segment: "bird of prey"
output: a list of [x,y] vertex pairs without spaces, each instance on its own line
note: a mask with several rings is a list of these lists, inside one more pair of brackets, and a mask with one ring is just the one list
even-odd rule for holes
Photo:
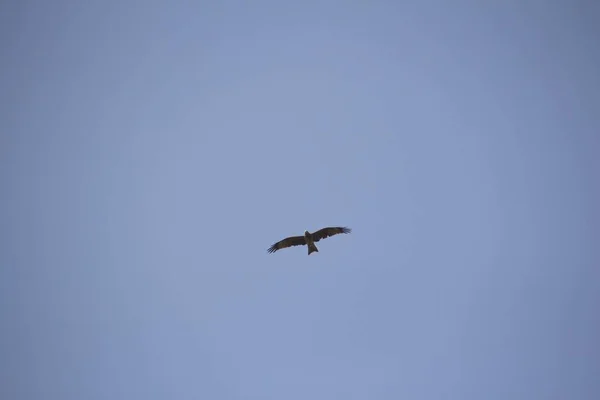
[[319,251],[315,244],[315,243],[322,239],[338,234],[347,234],[351,232],[351,229],[346,227],[328,227],[319,230],[311,234],[309,231],[305,231],[303,236],[294,236],[286,238],[272,245],[267,251],[271,253],[281,249],[293,246],[304,245],[308,245],[308,255],[314,252],[318,252]]

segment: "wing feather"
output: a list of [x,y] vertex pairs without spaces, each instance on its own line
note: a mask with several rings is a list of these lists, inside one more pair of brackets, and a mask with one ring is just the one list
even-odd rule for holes
[[304,237],[305,236],[292,236],[294,237],[289,237],[282,240],[278,242],[273,244],[267,251],[270,253],[272,253],[278,250],[285,248],[292,247],[290,246],[306,245],[306,241]]
[[351,229],[346,227],[328,227],[319,230],[313,233],[312,235],[314,242],[318,242],[319,240],[338,234],[346,234],[351,233]]

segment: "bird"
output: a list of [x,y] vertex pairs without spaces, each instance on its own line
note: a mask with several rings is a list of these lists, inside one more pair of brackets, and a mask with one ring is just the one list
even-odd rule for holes
[[315,243],[322,239],[339,234],[349,234],[352,230],[346,227],[327,227],[310,234],[306,229],[303,236],[296,236],[288,237],[280,241],[275,243],[268,249],[268,253],[273,253],[279,250],[293,246],[304,245],[308,245],[308,255],[314,252],[318,252],[319,251],[315,244]]

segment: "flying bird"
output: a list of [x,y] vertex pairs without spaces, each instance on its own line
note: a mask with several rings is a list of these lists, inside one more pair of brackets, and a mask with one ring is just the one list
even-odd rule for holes
[[305,231],[303,236],[294,236],[286,238],[272,245],[267,251],[271,253],[281,249],[293,246],[304,245],[308,245],[308,255],[314,252],[318,252],[319,251],[315,244],[315,243],[322,239],[339,234],[346,234],[351,233],[351,229],[346,227],[327,227],[312,233]]

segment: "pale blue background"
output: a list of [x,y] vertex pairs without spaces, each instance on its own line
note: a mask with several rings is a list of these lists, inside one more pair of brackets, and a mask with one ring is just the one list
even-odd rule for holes
[[[600,398],[600,178],[600,86],[599,3],[594,1],[384,2],[258,2],[58,1],[4,1],[0,7],[1,72],[0,391],[1,399],[427,399],[544,399],[595,400]],[[319,253],[307,257],[305,247],[267,254],[265,249],[282,237],[333,225],[349,225],[354,233],[321,241]]]

